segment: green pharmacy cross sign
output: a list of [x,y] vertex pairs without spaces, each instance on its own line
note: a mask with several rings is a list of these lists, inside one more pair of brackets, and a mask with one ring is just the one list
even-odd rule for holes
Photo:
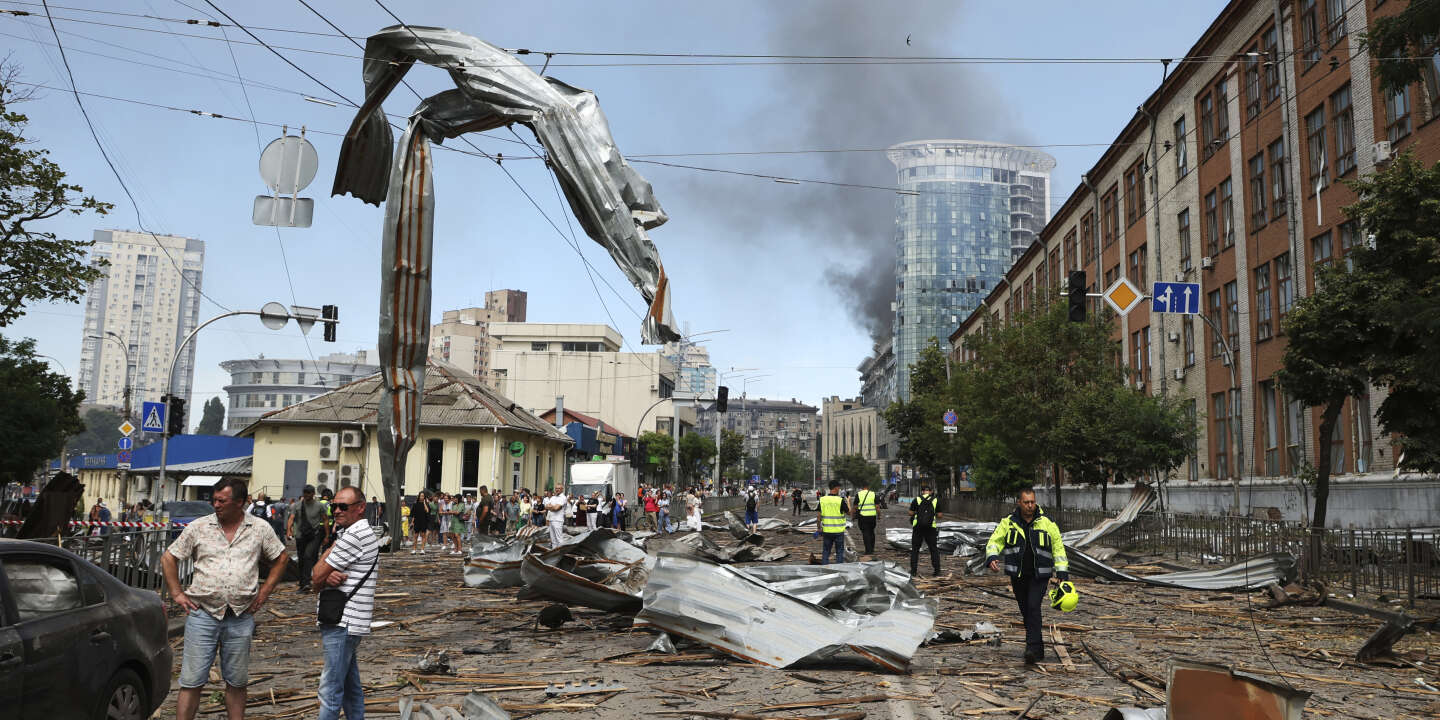
[[514,441],[509,444],[508,449],[511,455],[515,457],[523,456],[525,449],[525,444],[520,441]]

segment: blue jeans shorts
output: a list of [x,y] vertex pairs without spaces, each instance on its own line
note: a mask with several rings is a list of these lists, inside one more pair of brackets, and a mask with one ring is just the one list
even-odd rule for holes
[[179,684],[181,688],[201,688],[207,683],[210,669],[218,652],[223,680],[227,686],[242,688],[247,686],[251,643],[254,630],[254,619],[252,614],[235,615],[229,614],[219,621],[203,610],[198,609],[190,612],[186,619],[185,638]]
[[758,510],[749,510],[745,511],[745,525],[758,524],[759,517]]

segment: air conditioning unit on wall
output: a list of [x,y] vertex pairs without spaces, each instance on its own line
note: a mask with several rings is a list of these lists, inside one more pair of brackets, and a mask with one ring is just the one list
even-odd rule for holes
[[317,493],[324,489],[335,487],[336,471],[332,470],[321,470],[316,472],[316,479]]
[[1373,150],[1374,160],[1375,164],[1379,165],[1387,163],[1392,157],[1393,153],[1391,141],[1379,141],[1374,143]]
[[1184,370],[1180,368],[1175,368],[1173,371],[1173,376],[1174,380],[1179,381],[1184,380]]
[[339,487],[357,486],[360,485],[361,478],[362,466],[358,464],[341,464],[338,469]]
[[319,455],[322,462],[337,462],[339,455],[339,433],[321,433],[319,437]]
[[1206,256],[1201,258],[1201,267],[1204,269],[1213,269],[1214,265],[1214,261],[1212,257]]
[[365,439],[365,431],[357,429],[343,430],[340,434],[340,446],[343,448],[359,448],[363,446]]

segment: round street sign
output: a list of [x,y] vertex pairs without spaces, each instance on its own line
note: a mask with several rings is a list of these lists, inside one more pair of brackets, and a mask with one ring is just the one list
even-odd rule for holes
[[270,189],[279,194],[295,194],[307,186],[315,177],[318,167],[318,155],[314,147],[302,137],[286,135],[271,142],[262,152],[259,162],[260,175]]
[[280,303],[272,301],[264,305],[260,311],[260,316],[262,324],[269,329],[274,330],[283,329],[288,322],[290,313],[285,306]]
[[131,450],[133,446],[133,439],[129,437],[120,437],[117,444],[119,450]]
[[945,425],[950,426],[956,425],[958,421],[958,415],[952,410],[947,410],[943,416],[943,421]]

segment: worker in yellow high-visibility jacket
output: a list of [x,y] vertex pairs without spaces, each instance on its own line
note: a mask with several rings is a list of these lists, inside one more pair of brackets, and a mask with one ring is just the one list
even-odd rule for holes
[[840,495],[840,482],[832,481],[829,488],[829,493],[819,499],[818,527],[823,538],[821,564],[828,564],[832,546],[835,550],[837,563],[845,563],[845,536],[847,511],[844,499]]
[[854,506],[852,510],[853,516],[857,519],[862,535],[865,555],[874,555],[875,531],[877,519],[876,500],[876,494],[868,488],[862,488],[856,492]]

